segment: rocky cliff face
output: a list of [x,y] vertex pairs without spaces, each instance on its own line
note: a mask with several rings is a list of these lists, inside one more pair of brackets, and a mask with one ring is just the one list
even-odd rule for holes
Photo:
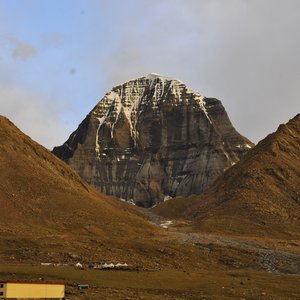
[[88,182],[95,186],[99,191],[134,202],[139,205],[149,207],[169,197],[180,196],[186,196],[200,193],[225,170],[235,163],[253,144],[234,129],[221,102],[213,98],[206,98],[190,89],[180,81],[168,78],[155,74],[151,74],[146,77],[139,78],[115,87],[104,96],[62,146],[54,148],[53,153],[65,161],[71,166]]
[[189,199],[180,198],[162,204],[154,208],[154,212],[168,218],[185,218],[191,221],[199,222],[201,229],[217,232],[230,232],[235,234],[260,235],[269,237],[274,236],[289,237],[294,236],[294,240],[299,240],[300,230],[300,113],[286,124],[280,125],[275,133],[270,134],[246,154],[241,159],[237,164],[225,172],[203,193],[199,196],[189,197]]

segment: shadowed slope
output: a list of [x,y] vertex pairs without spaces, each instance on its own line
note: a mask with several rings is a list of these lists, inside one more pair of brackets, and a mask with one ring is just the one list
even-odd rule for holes
[[276,132],[268,136],[249,152],[234,166],[228,170],[201,196],[184,199],[179,198],[165,203],[155,208],[155,212],[168,217],[195,219],[202,229],[213,231],[219,231],[265,235],[280,234],[299,234],[300,230],[300,113],[285,125],[280,125]]

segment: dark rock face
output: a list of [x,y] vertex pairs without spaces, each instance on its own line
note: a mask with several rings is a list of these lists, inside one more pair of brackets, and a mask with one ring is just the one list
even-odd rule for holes
[[151,74],[145,77],[130,81],[114,88],[104,96],[62,146],[54,148],[53,153],[65,161],[77,171],[81,177],[94,186],[100,191],[135,203],[142,206],[148,207],[162,201],[167,197],[184,196],[200,193],[226,169],[238,161],[243,154],[254,145],[251,142],[239,134],[233,127],[224,108],[219,100],[211,98],[206,98],[188,88],[180,81],[168,78],[155,74]]

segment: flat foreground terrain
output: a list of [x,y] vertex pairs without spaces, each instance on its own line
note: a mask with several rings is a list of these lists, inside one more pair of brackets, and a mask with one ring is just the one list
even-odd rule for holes
[[[70,267],[39,266],[26,264],[0,264],[0,278],[3,280],[8,279],[29,280],[38,280],[42,278],[45,280],[58,280],[66,282],[66,299],[300,299],[300,275],[288,275],[278,274],[248,270],[200,270],[196,271],[176,270],[164,269],[166,270],[130,271],[103,271],[90,269],[80,270]],[[79,291],[76,284],[90,284],[90,289],[83,291]]]
[[[73,266],[42,266],[40,259],[26,261],[20,258],[9,259],[1,258],[0,263],[0,279],[36,281],[40,280],[51,281],[62,281],[66,283],[66,300],[87,299],[129,299],[167,299],[171,300],[182,299],[276,299],[300,299],[300,243],[298,239],[278,239],[211,234],[197,231],[191,224],[174,220],[168,220],[152,214],[151,219],[159,227],[165,228],[165,235],[159,235],[164,244],[177,244],[177,248],[182,248],[183,254],[178,256],[163,247],[160,254],[164,256],[167,261],[173,258],[173,267],[168,267],[168,264],[148,264],[142,262],[139,270],[120,271],[114,270],[77,269]],[[150,251],[148,259],[153,261],[157,259],[157,253]],[[77,284],[88,284],[90,289],[80,291]]]

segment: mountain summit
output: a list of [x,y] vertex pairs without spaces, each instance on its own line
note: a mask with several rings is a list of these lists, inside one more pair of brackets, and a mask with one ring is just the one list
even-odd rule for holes
[[236,163],[245,152],[252,148],[253,144],[234,129],[223,106],[219,100],[212,98],[208,98],[190,89],[181,81],[152,73],[147,76],[136,79],[115,87],[102,98],[63,145],[53,149],[53,153],[65,161],[79,173],[81,177],[93,185],[100,191],[135,203],[142,206],[149,207],[170,197],[179,196],[186,196],[200,193],[230,166]]

